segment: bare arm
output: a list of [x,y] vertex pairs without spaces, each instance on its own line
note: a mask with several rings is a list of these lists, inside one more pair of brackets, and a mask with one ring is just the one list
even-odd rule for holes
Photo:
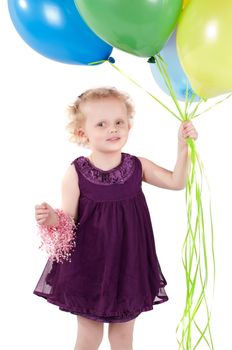
[[193,140],[197,140],[198,134],[194,126],[191,121],[185,121],[180,125],[178,133],[178,147],[177,158],[175,166],[173,171],[163,168],[152,162],[146,159],[141,157],[139,158],[141,162],[143,171],[142,179],[149,184],[167,189],[176,190],[180,190],[185,188],[188,172],[190,168],[191,164],[188,158],[188,146],[186,141],[188,137],[192,138]]
[[65,213],[70,214],[73,218],[77,219],[77,212],[78,204],[80,193],[78,181],[78,176],[74,165],[70,165],[67,170],[63,178],[61,188],[62,195],[61,200],[61,207]]
[[142,180],[152,185],[163,188],[173,190],[182,190],[185,186],[185,178],[187,173],[186,166],[186,153],[179,152],[176,164],[174,171],[171,171],[162,167],[145,158],[139,157],[142,165],[142,172],[143,170]]
[[[77,219],[77,213],[79,197],[80,194],[78,182],[78,176],[75,169],[75,165],[70,165],[67,169],[63,178],[61,188],[62,195],[61,202],[61,209],[67,214],[71,216],[75,219]],[[43,224],[49,226],[58,226],[58,218],[56,212],[48,203],[44,202],[41,204],[35,206],[35,217],[38,224]]]
[[178,190],[179,189],[184,189],[186,185],[187,177],[190,170],[191,164],[190,160],[188,157],[188,145],[182,146],[178,143],[178,150],[176,163],[173,171],[172,176],[174,184],[176,184]]

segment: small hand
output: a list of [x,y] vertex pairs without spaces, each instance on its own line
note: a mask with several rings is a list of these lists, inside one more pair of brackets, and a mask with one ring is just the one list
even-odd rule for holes
[[179,144],[184,145],[186,145],[187,138],[191,138],[191,139],[195,140],[198,138],[198,134],[192,122],[193,121],[188,120],[181,123],[178,133],[178,138]]
[[44,202],[40,205],[35,205],[35,218],[38,224],[42,224],[50,226],[56,225],[57,223],[57,218],[56,214],[54,210],[48,203]]

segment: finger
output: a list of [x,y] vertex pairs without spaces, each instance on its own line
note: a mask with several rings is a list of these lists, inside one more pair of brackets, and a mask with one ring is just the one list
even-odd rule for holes
[[37,222],[37,224],[45,224],[47,220],[48,219],[40,219],[36,220]]
[[44,224],[46,221],[46,219],[40,219],[36,221],[38,222],[36,223],[40,224]]
[[42,216],[37,218],[38,221],[45,220],[47,219],[47,216]]
[[48,208],[48,204],[46,202],[42,202],[41,205],[41,207],[46,208]]
[[35,211],[40,211],[49,210],[47,209],[42,206],[38,205],[39,206],[35,206]]
[[188,131],[185,133],[185,137],[186,135],[187,137],[193,134],[192,131]]
[[49,213],[35,213],[35,216],[36,218],[47,217],[49,216]]
[[37,213],[44,213],[49,212],[49,209],[41,208],[41,207],[35,210]]
[[42,205],[35,205],[35,210],[38,210],[43,209],[43,210],[48,208]]
[[48,217],[48,214],[39,214],[35,216],[36,220],[39,220],[44,219]]
[[196,130],[194,129],[190,129],[186,131],[186,134],[189,135],[197,134]]
[[187,137],[196,138],[197,138],[198,134],[194,131],[191,131],[187,133]]
[[44,217],[49,215],[49,213],[36,213],[36,217],[40,217],[44,216]]
[[192,124],[188,124],[187,126],[186,124],[184,129],[187,130],[195,129],[195,128]]
[[185,121],[183,124],[184,127],[189,127],[187,126],[193,125],[191,121]]
[[197,134],[197,131],[195,129],[191,129],[187,132],[194,134]]
[[188,137],[190,133],[189,131],[184,131],[183,133],[183,137]]

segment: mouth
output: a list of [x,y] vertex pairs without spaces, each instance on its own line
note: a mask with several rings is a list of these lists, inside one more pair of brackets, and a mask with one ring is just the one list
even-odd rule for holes
[[111,142],[120,140],[120,137],[113,137],[109,139],[107,139],[107,141],[111,141]]

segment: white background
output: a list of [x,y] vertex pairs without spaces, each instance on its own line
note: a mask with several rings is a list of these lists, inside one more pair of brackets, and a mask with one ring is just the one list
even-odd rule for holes
[[[176,162],[177,139],[179,121],[169,114],[145,93],[123,77],[107,63],[93,67],[65,65],[45,58],[28,47],[16,32],[10,20],[5,0],[0,2],[0,112],[1,212],[1,282],[1,349],[8,350],[18,349],[33,350],[45,349],[70,350],[74,347],[77,328],[76,317],[60,310],[32,293],[45,265],[46,257],[38,248],[38,244],[34,216],[34,204],[46,201],[55,207],[60,207],[60,183],[66,168],[72,160],[81,155],[87,155],[88,151],[68,142],[64,126],[67,120],[66,108],[84,89],[104,85],[114,86],[130,93],[136,104],[136,115],[132,132],[124,151],[150,159],[160,165],[172,170]],[[211,186],[214,225],[217,274],[216,288],[213,306],[212,331],[216,350],[227,349],[230,342],[231,289],[231,200],[232,196],[231,173],[231,116],[232,99],[217,106],[211,111],[195,120],[194,124],[199,132],[197,147],[204,163]],[[144,189],[150,209],[154,228],[157,252],[164,275],[168,283],[166,290],[170,300],[166,303],[154,307],[153,311],[142,313],[135,322],[134,349],[177,349],[175,329],[183,310],[185,298],[185,279],[181,259],[181,248],[186,231],[185,191],[170,191],[145,185]],[[149,66],[144,59],[138,58],[115,49],[112,55],[116,60],[117,65],[170,106],[172,105],[170,98],[161,92],[152,77]],[[104,339],[101,345],[101,350],[109,349],[107,334],[107,325],[105,325]],[[216,102],[210,99],[210,104]]]

